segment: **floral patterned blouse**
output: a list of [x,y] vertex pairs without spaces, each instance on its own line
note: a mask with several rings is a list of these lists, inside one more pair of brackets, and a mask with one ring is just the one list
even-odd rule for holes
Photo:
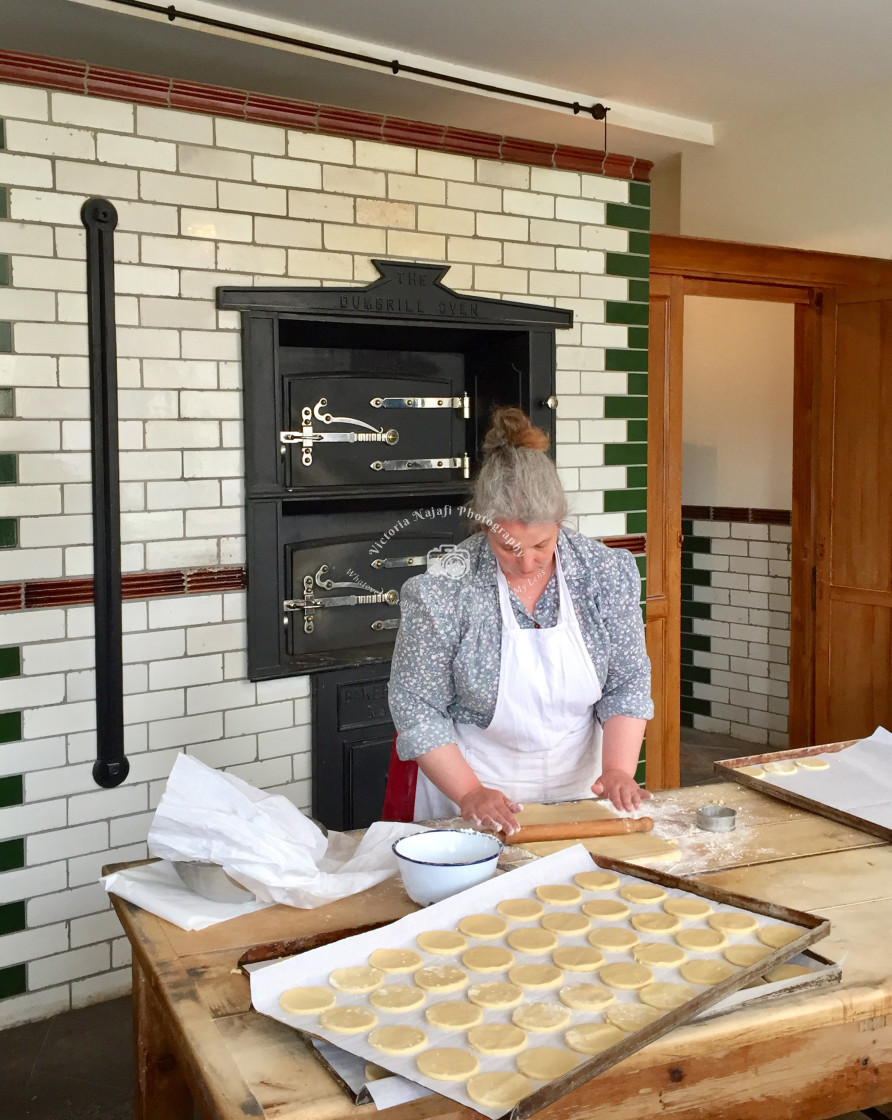
[[[495,712],[500,673],[501,627],[496,561],[483,533],[476,533],[460,545],[468,559],[451,565],[451,574],[423,574],[405,582],[401,596],[402,622],[396,639],[389,690],[390,709],[398,732],[398,752],[402,759],[412,759],[455,739],[454,722],[487,727]],[[640,606],[641,580],[633,557],[628,551],[612,549],[573,530],[560,529],[557,548],[584,642],[601,682],[602,697],[594,706],[594,716],[602,723],[617,713],[648,719],[654,714],[650,696],[650,663],[645,650],[643,620]],[[532,615],[512,592],[509,599],[520,627],[554,627],[558,618],[557,578],[554,572]]]

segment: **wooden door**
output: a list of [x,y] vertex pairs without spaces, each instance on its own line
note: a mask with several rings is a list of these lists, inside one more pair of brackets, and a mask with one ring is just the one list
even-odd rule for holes
[[816,501],[815,694],[815,741],[830,742],[867,735],[879,724],[892,728],[892,287],[834,290],[825,298],[819,414],[819,454]]
[[652,668],[652,691],[655,713],[646,730],[646,786],[651,790],[679,786],[680,670],[681,434],[681,376],[670,376],[670,368],[680,370],[683,304],[681,278],[653,277],[651,284],[649,349],[648,452],[648,517],[646,585],[646,641]]

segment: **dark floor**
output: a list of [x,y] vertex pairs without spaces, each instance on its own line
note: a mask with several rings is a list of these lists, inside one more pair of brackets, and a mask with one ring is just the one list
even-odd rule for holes
[[[50,1019],[0,1032],[0,1120],[130,1120],[133,1116],[133,1061],[130,999],[125,997],[71,1012]],[[714,760],[764,752],[765,748],[725,737],[682,728],[681,760],[682,786],[695,785],[714,780],[713,765]],[[892,1120],[892,1105],[835,1118],[841,1120]]]

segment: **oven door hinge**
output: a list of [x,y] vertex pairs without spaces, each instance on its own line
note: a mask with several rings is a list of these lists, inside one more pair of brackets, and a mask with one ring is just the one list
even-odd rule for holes
[[464,420],[470,417],[470,403],[468,393],[460,396],[434,397],[375,397],[370,400],[371,407],[390,409],[404,408],[423,409],[431,408],[450,409],[461,409]]
[[283,609],[287,612],[304,611],[304,632],[310,635],[314,630],[314,611],[324,609],[384,604],[393,605],[399,603],[399,593],[394,589],[373,594],[361,595],[356,594],[320,597],[313,595],[314,577],[308,574],[303,581],[304,599],[288,599],[283,602]]
[[470,460],[468,455],[463,456],[440,458],[373,461],[370,465],[373,470],[380,471],[401,471],[435,469],[462,469],[464,478],[470,478]]
[[426,567],[428,560],[427,555],[418,555],[416,556],[393,557],[376,559],[371,562],[370,566],[375,569],[382,569],[409,567]]

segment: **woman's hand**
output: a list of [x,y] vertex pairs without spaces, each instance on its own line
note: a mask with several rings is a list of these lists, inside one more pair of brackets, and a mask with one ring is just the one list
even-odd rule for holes
[[651,798],[652,794],[639,786],[633,777],[621,769],[604,769],[592,787],[592,791],[598,796],[608,798],[617,809],[630,811],[640,808],[642,800]]
[[466,793],[458,802],[463,819],[475,827],[490,830],[504,832],[508,837],[520,828],[514,814],[522,810],[522,805],[511,802],[501,791],[479,785]]

